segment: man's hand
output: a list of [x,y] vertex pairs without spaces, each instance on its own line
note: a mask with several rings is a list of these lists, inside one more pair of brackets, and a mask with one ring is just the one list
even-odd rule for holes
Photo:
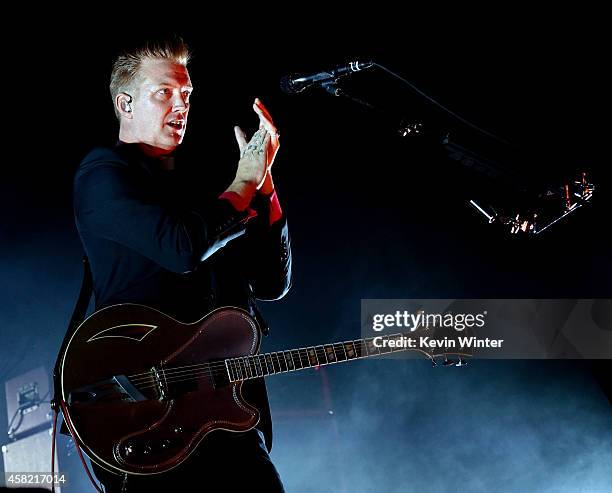
[[260,128],[265,128],[270,135],[270,143],[268,151],[268,167],[266,177],[262,186],[259,190],[259,192],[265,195],[270,195],[274,190],[274,186],[272,178],[271,167],[273,163],[280,146],[279,138],[279,134],[268,111],[260,100],[256,97],[253,108],[260,118]]
[[[246,133],[238,126],[234,127],[235,136],[240,152],[240,159],[235,180],[227,190],[237,192],[246,204],[250,203],[253,195],[256,191],[265,195],[270,195],[274,190],[271,168],[277,153],[280,147],[279,134],[268,111],[260,100],[256,97],[253,108],[259,118],[259,128],[248,143]],[[265,160],[261,160],[262,154]]]
[[[257,97],[252,107],[259,117],[259,129],[265,129],[270,136],[270,142],[268,147],[267,160],[267,173],[263,182],[257,190],[264,195],[270,195],[274,190],[274,185],[272,180],[271,167],[278,151],[280,147],[279,134],[268,111],[260,100]],[[243,150],[247,146],[246,135],[239,127],[235,127],[234,129],[237,142],[242,156]]]
[[280,147],[279,136],[277,129],[272,120],[272,118],[268,111],[260,100],[257,97],[253,106],[254,111],[258,114],[260,121],[259,129],[264,128],[270,135],[270,143],[268,151],[268,170],[269,172],[277,153]]
[[243,200],[244,209],[248,206],[255,192],[261,188],[267,175],[268,157],[268,152],[271,138],[268,132],[263,128],[256,131],[250,141],[247,144],[244,132],[237,126],[234,128],[237,141],[240,148],[240,158],[235,179],[227,190],[237,193]]

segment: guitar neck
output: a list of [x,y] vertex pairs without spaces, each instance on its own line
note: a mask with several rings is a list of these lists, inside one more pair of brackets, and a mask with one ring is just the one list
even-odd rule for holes
[[[397,333],[373,338],[359,339],[355,340],[268,353],[264,353],[250,356],[231,358],[224,360],[225,366],[229,377],[232,382],[264,377],[270,375],[295,371],[386,354],[410,350],[415,350],[404,346],[394,347],[394,344],[387,344],[391,340],[398,341],[411,334]],[[374,344],[374,339],[377,339],[377,344]]]

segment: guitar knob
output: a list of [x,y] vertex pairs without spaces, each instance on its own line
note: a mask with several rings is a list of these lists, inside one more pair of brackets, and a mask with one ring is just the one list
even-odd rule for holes
[[130,456],[134,454],[135,450],[135,448],[133,444],[129,443],[125,445],[124,444],[123,451],[125,456]]
[[161,441],[160,445],[162,449],[167,449],[170,445],[170,440],[166,439],[165,439]]
[[143,453],[146,454],[150,454],[152,452],[152,448],[150,443],[146,443],[143,449]]
[[173,431],[175,434],[181,434],[183,432],[183,428],[179,425],[175,425],[177,426],[174,426]]

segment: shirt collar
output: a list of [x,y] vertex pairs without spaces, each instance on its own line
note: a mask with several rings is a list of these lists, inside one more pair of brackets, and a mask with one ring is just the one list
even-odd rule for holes
[[118,140],[117,139],[115,146],[118,151],[128,156],[137,161],[151,173],[160,172],[172,171],[175,169],[174,162],[174,157],[172,154],[159,158],[154,158],[146,155],[142,150],[138,143],[128,143]]

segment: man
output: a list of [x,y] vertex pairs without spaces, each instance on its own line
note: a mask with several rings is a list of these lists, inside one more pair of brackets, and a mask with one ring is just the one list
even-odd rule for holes
[[[266,108],[257,98],[252,106],[259,118],[259,128],[248,142],[245,133],[238,127],[234,128],[240,154],[235,178],[224,192],[208,201],[202,198],[201,185],[185,174],[172,155],[185,137],[193,87],[187,70],[188,50],[181,40],[150,44],[120,56],[114,63],[110,85],[115,111],[119,121],[119,142],[114,148],[96,148],[82,162],[75,177],[74,198],[76,225],[92,270],[96,308],[124,302],[148,305],[184,322],[194,322],[216,307],[230,305],[244,308],[261,321],[254,298],[269,300],[282,298],[289,289],[291,276],[291,255],[287,224],[278,201],[272,177],[271,167],[279,147],[278,133]],[[264,380],[254,380],[244,383],[242,395],[260,409],[261,419],[257,428],[243,434],[214,431],[186,461],[171,471],[153,476],[118,476],[93,464],[94,471],[108,491],[233,491],[247,487],[269,491],[283,491],[282,483],[268,455],[271,445],[271,426]],[[205,167],[217,164],[201,163]]]

